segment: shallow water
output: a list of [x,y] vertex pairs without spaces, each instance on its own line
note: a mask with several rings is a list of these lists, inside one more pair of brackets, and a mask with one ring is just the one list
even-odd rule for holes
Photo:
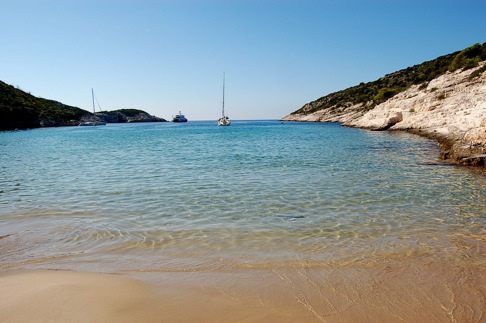
[[274,121],[240,121],[229,127],[218,127],[212,122],[125,124],[90,127],[51,128],[0,133],[0,269],[56,268],[104,271],[209,271],[305,267],[312,268],[338,268],[352,265],[369,267],[384,261],[418,256],[476,264],[486,264],[484,248],[459,258],[460,244],[474,245],[486,241],[486,177],[482,171],[437,163],[437,144],[426,139],[404,133],[374,132],[341,127],[337,124],[285,123]]

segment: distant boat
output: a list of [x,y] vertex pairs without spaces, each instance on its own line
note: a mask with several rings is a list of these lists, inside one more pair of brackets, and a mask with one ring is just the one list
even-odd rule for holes
[[94,91],[92,87],[92,103],[93,109],[94,121],[89,121],[80,123],[79,126],[93,126],[106,125],[106,123],[101,121],[97,121],[96,118],[95,106],[95,102]]
[[225,76],[223,73],[223,92],[222,111],[222,117],[218,119],[218,125],[221,126],[229,126],[231,123],[231,121],[228,116],[225,116],[224,106],[225,100]]
[[188,121],[185,117],[181,112],[180,110],[178,115],[177,113],[177,115],[173,117],[172,121],[175,122],[186,122]]

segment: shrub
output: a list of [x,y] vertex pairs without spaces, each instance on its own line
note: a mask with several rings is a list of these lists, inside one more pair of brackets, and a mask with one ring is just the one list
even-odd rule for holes
[[474,45],[469,47],[456,54],[452,61],[449,65],[448,70],[452,72],[459,69],[463,69],[464,70],[476,67],[481,60],[483,50],[483,46],[479,44]]
[[387,100],[397,94],[403,91],[403,88],[398,87],[396,88],[386,88],[388,87],[379,89],[377,94],[373,97],[373,101],[377,104],[381,103]]
[[[407,89],[412,85],[420,85],[425,88],[431,80],[449,71],[454,71],[458,69],[465,69],[477,66],[478,62],[486,60],[486,43],[483,44],[476,44],[460,51],[439,57],[433,60],[422,63],[384,76],[374,81],[366,83],[362,83],[344,90],[329,94],[318,99],[306,106],[292,113],[301,113],[308,114],[323,109],[327,109],[337,105],[344,106],[348,103],[355,104],[361,104],[367,109],[372,109],[375,105],[385,101],[398,93]],[[429,91],[434,92],[438,88],[433,88]]]
[[471,81],[476,78],[480,76],[480,75],[486,71],[486,64],[480,68],[473,72],[469,75],[468,80]]
[[424,82],[417,88],[420,90],[425,90],[427,88],[428,84],[428,82]]

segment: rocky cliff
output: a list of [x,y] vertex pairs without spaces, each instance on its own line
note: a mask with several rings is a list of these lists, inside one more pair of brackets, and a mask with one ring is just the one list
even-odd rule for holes
[[[347,96],[348,100],[336,100],[336,93],[334,93],[307,104],[292,114],[285,116],[282,120],[326,122],[340,122],[347,126],[364,128],[372,130],[404,130],[409,131],[438,140],[441,146],[441,157],[459,163],[471,165],[486,165],[486,61],[481,57],[482,51],[486,52],[486,44],[474,46],[464,50],[440,58],[443,66],[447,64],[448,68],[441,73],[434,73],[434,78],[426,81],[409,84],[405,86],[399,91],[385,94],[390,88],[383,90],[377,89],[371,100],[366,100],[351,98],[349,92],[362,92],[366,90],[366,84],[360,84],[361,89],[357,91],[355,87],[337,93],[342,97]],[[471,62],[457,68],[449,68],[457,56],[474,47],[480,49],[479,55],[471,55]],[[400,73],[417,67],[417,66],[385,76],[399,77]]]

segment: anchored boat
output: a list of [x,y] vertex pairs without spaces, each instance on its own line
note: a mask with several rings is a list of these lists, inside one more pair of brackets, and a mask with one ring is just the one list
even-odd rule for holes
[[222,117],[218,119],[218,125],[221,126],[229,126],[231,123],[231,121],[228,116],[225,116],[225,76],[223,73],[223,91],[222,110]]
[[97,120],[95,109],[95,100],[94,91],[92,87],[92,103],[93,109],[94,121],[88,121],[80,123],[79,126],[93,126],[106,125],[106,123],[102,121]]
[[181,113],[181,112],[180,110],[178,115],[177,113],[177,115],[173,117],[172,121],[175,122],[186,122],[188,121],[186,117]]

